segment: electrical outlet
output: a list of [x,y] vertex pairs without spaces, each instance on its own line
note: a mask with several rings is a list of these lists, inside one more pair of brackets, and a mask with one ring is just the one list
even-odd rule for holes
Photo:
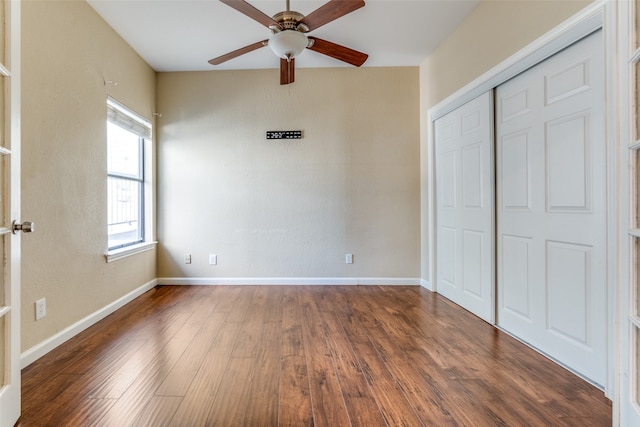
[[353,264],[354,260],[353,258],[353,254],[346,254],[346,259],[345,257],[346,263],[347,264]]
[[184,257],[184,263],[187,264],[191,264],[192,261],[191,254],[185,254]]
[[42,299],[35,301],[35,320],[39,320],[46,316],[46,300],[47,299],[43,298]]
[[217,255],[213,254],[209,254],[209,264],[212,265],[217,265]]

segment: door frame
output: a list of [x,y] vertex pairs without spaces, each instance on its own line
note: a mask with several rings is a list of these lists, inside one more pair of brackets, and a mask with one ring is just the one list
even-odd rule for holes
[[[608,398],[614,400],[617,382],[616,375],[617,342],[616,319],[617,312],[615,283],[618,271],[616,261],[620,224],[626,231],[627,223],[619,224],[617,196],[626,183],[618,174],[619,148],[617,114],[617,45],[616,1],[597,1],[528,45],[454,93],[427,111],[428,186],[427,193],[429,268],[430,289],[437,292],[436,283],[437,271],[436,252],[437,238],[436,233],[435,130],[434,121],[485,92],[492,90],[503,83],[596,31],[603,30],[605,89],[605,137],[607,157],[606,161],[607,223],[607,281],[606,285],[607,291],[607,375],[604,392]],[[614,406],[614,420],[617,414]]]

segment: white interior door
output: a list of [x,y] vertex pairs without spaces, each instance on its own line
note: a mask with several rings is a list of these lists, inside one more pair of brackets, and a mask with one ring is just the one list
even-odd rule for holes
[[493,187],[494,183],[493,146],[493,111],[492,92],[488,92],[435,121],[436,178],[437,270],[436,286],[437,292],[490,323],[494,321],[494,208]]
[[0,422],[0,427],[14,426],[20,414],[20,252],[20,234],[13,235],[12,218],[20,218],[20,96],[19,63],[20,5],[19,1],[2,1],[0,8],[0,93],[0,255],[5,262],[0,262]]
[[602,32],[598,31],[502,85],[496,90],[496,116],[498,304],[497,324],[600,386],[606,383],[607,294],[606,289],[606,156],[604,132],[604,84]]

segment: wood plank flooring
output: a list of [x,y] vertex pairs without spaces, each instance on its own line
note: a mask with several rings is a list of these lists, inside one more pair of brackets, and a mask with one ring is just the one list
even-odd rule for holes
[[443,298],[419,287],[339,286],[161,286],[150,291],[24,369],[22,395],[23,412],[17,426],[297,426],[610,426],[612,421],[610,401],[599,390],[505,334]]

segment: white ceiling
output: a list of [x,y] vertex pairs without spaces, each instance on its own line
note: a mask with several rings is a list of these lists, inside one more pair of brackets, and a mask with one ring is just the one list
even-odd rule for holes
[[[270,30],[217,0],[88,0],[89,4],[108,22],[155,71],[182,71],[277,68],[280,62],[269,48],[262,48],[217,66],[209,65],[207,60],[270,37]],[[363,66],[418,66],[474,8],[480,0],[366,0],[365,6],[311,32],[311,35],[367,53],[370,57]],[[296,67],[323,67],[350,66],[336,60],[306,49],[296,60]],[[285,9],[285,0],[248,0],[251,4],[270,16]],[[329,0],[291,0],[291,9],[307,15]]]

